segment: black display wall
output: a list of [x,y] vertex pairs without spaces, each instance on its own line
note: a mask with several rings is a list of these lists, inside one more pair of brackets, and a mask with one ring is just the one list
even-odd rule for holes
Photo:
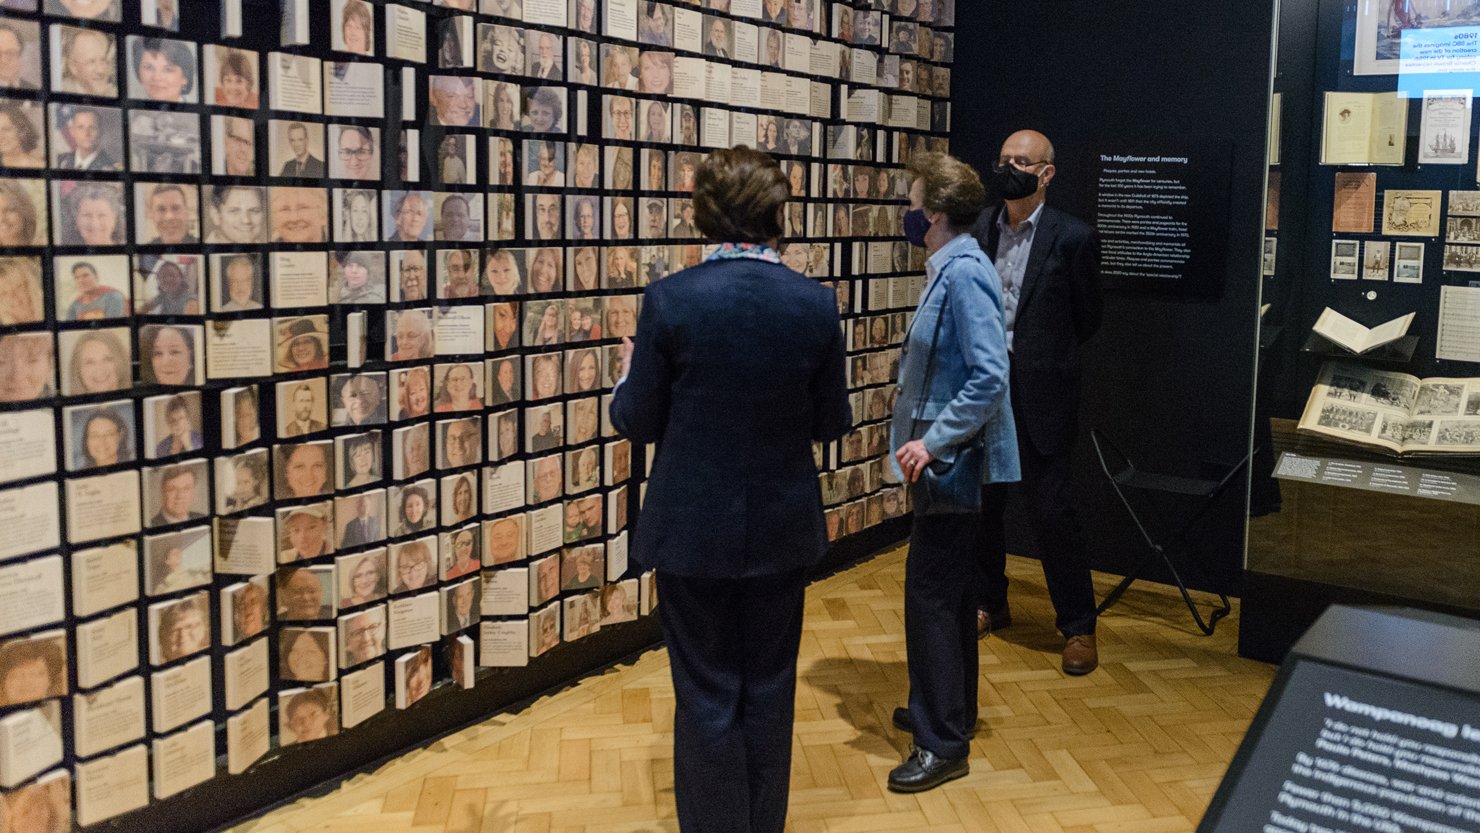
[[[1049,203],[1092,222],[1096,180],[1089,166],[1100,153],[1124,147],[1202,148],[1231,145],[1231,182],[1226,195],[1209,195],[1212,206],[1226,200],[1227,240],[1220,275],[1201,276],[1217,293],[1199,296],[1107,289],[1104,325],[1089,345],[1077,475],[1095,569],[1127,571],[1145,550],[1100,473],[1087,435],[1092,426],[1103,430],[1144,468],[1196,475],[1205,463],[1233,463],[1247,454],[1261,238],[1272,3],[1189,3],[1166,0],[1041,0],[1035,3],[981,2],[960,4],[957,27],[964,42],[955,64],[952,147],[970,163],[987,171],[1007,134],[1029,127],[1046,133],[1056,145],[1058,176],[1049,190]],[[1236,589],[1242,565],[1245,504],[1235,493],[1208,519],[1196,543],[1202,569],[1185,576],[1196,586]],[[1031,554],[1034,546],[1022,529],[1009,529],[1009,551]]]

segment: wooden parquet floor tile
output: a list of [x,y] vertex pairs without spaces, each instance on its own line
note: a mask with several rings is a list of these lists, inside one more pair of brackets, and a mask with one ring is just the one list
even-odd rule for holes
[[[1274,668],[1236,657],[1237,611],[1210,638],[1199,635],[1174,591],[1139,583],[1099,623],[1100,670],[1084,677],[1068,678],[1059,671],[1060,642],[1038,564],[1009,558],[1015,626],[981,642],[981,718],[968,776],[929,793],[902,797],[884,789],[885,776],[908,749],[908,738],[892,728],[889,715],[907,694],[902,609],[905,550],[900,548],[810,587],[800,660],[789,823],[790,833],[1187,833],[1194,829],[1272,679]],[[235,828],[235,833],[666,833],[675,832],[671,738],[673,695],[665,651],[656,650],[627,665],[548,696],[518,714],[502,714],[347,781],[325,796],[302,800]],[[1110,576],[1095,576],[1101,596],[1115,583]]]

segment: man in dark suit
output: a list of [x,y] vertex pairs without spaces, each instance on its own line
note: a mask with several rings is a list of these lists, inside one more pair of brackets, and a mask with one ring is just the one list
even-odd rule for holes
[[317,402],[314,390],[309,384],[305,383],[294,389],[291,402],[293,419],[284,426],[281,433],[282,437],[298,437],[316,433],[327,429],[326,421],[313,419]]
[[371,505],[368,496],[360,495],[355,502],[356,516],[346,523],[340,547],[348,549],[364,545],[381,539],[383,535],[380,531],[379,519],[371,513]]
[[197,511],[193,508],[196,500],[197,475],[194,469],[186,465],[175,465],[164,469],[160,477],[159,509],[150,520],[149,526],[153,527],[205,518],[204,513]]
[[659,606],[676,692],[674,727],[675,798],[681,830],[781,833],[786,819],[796,671],[806,570],[823,556],[827,537],[811,443],[834,441],[850,428],[843,339],[834,292],[782,265],[774,247],[781,232],[780,211],[790,193],[785,177],[769,156],[744,147],[710,153],[695,182],[696,223],[708,239],[727,244],[708,261],[648,286],[634,344],[624,339],[624,371],[611,406],[612,425],[633,442],[658,444],[641,523],[635,530],[631,558],[657,574]]
[[[1082,368],[1080,348],[1099,327],[1102,311],[1098,265],[1098,242],[1092,229],[1079,219],[1045,205],[1046,191],[1055,174],[1053,145],[1042,133],[1026,130],[1012,134],[1003,145],[995,170],[1005,203],[985,210],[973,232],[1002,276],[1010,362],[1012,405],[1017,427],[1022,473],[1020,492],[1036,539],[1059,629],[1066,639],[1062,667],[1067,674],[1087,674],[1099,665],[1095,638],[1096,606],[1083,533],[1072,496],[1072,452],[1076,438]],[[981,633],[1009,625],[1003,517],[1007,488],[996,487],[983,506],[984,538],[978,623]]]
[[279,173],[280,177],[320,178],[326,175],[326,168],[323,160],[313,155],[310,150],[308,129],[304,124],[295,122],[287,127],[287,137],[293,156],[284,163]]
[[557,37],[551,33],[539,33],[534,59],[530,62],[530,73],[533,77],[544,80],[563,80],[563,72],[559,58],[556,53],[558,44]]
[[97,111],[90,108],[80,107],[72,110],[64,126],[64,131],[74,150],[58,154],[56,167],[60,170],[94,171],[103,170],[116,170],[118,165],[106,148],[100,147],[100,125]]

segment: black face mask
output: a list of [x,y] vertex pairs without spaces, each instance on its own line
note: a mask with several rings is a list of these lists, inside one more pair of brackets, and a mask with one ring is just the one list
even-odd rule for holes
[[1033,195],[1039,188],[1039,178],[1037,174],[1021,170],[1013,165],[1007,165],[1003,171],[995,175],[997,189],[1004,199],[1011,201],[1022,199]]

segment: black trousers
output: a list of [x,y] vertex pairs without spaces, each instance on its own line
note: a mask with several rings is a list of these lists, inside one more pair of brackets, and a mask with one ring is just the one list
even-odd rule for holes
[[1086,540],[1072,496],[1072,453],[1038,454],[1019,419],[1018,430],[1022,481],[1018,485],[996,484],[987,487],[983,497],[982,538],[978,568],[978,606],[989,611],[1001,611],[1007,607],[1005,508],[1010,487],[1018,490],[1036,540],[1049,594],[1056,612],[1056,625],[1065,637],[1095,633],[1096,605],[1086,549]]
[[680,829],[686,833],[782,833],[788,804],[797,660],[803,615],[805,570],[752,579],[718,580],[681,577],[658,571],[657,578],[660,617],[670,658],[676,698],[674,725],[675,796]]
[[970,749],[967,733],[977,720],[978,660],[975,624],[976,594],[973,583],[965,578],[971,574],[979,537],[980,517],[975,514],[924,515],[915,514],[906,564],[905,591],[905,625],[910,689],[908,703],[914,728],[914,745],[951,760],[968,756]]

